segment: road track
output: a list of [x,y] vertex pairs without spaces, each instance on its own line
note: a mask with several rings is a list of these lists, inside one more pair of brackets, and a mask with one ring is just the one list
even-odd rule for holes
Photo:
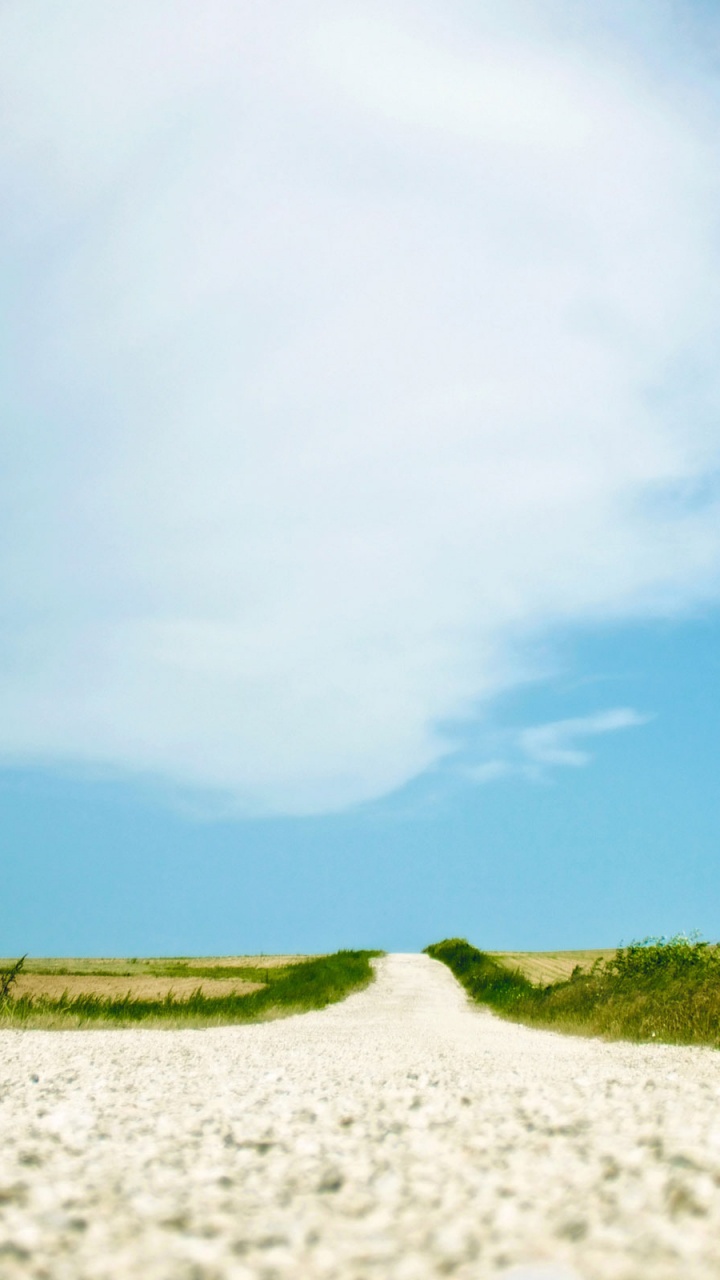
[[0,1276],[7,1280],[417,1280],[448,1276],[463,1280],[720,1280],[720,1055],[711,1050],[606,1043],[526,1029],[471,1007],[448,969],[425,956],[392,955],[380,961],[374,986],[323,1012],[252,1026],[206,1030],[4,1031],[0,1033]]

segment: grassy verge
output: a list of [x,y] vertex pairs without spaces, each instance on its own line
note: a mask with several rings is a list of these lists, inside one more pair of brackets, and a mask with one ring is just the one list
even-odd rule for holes
[[[171,993],[162,1000],[137,999],[130,992],[124,996],[108,997],[84,993],[56,998],[39,995],[12,995],[12,988],[0,1002],[0,1027],[76,1027],[86,1025],[115,1025],[202,1026],[253,1022],[322,1008],[367,985],[374,975],[369,960],[379,952],[365,951],[341,951],[281,968],[261,969],[267,985],[248,994],[205,995],[199,987],[187,999],[178,999]],[[184,966],[183,973],[190,967],[192,977],[217,976],[217,967],[205,971],[199,966]]]
[[447,964],[474,1001],[486,1004],[505,1017],[555,1030],[639,1041],[659,1041],[678,1044],[701,1044],[720,1047],[720,949],[701,941],[680,937],[669,939],[650,939],[619,948],[611,958],[598,960],[588,973],[578,967],[568,979],[546,985],[534,984],[525,974],[472,947],[465,939],[451,939],[426,947],[427,954]]

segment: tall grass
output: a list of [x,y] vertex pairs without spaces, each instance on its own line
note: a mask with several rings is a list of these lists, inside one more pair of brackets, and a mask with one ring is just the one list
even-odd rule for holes
[[23,955],[6,970],[0,973],[0,1007],[11,997],[12,989],[15,984],[20,973],[24,966],[28,955]]
[[588,973],[577,968],[569,979],[546,986],[535,985],[519,971],[510,968],[461,939],[451,939],[426,947],[427,954],[447,964],[474,1000],[488,1005],[502,1015],[520,1021],[564,1031],[640,1041],[654,1040],[678,1044],[702,1044],[720,1047],[720,948],[692,937],[679,936],[671,938],[648,938],[618,949],[611,959],[598,961]]
[[[120,998],[81,994],[56,998],[26,995],[5,999],[0,1005],[0,1026],[46,1026],[61,1027],[104,1024],[211,1025],[252,1022],[322,1008],[367,985],[374,978],[370,960],[379,952],[346,950],[289,966],[267,986],[251,993],[205,996],[200,987],[186,999],[178,999],[171,994],[161,1000],[137,999],[130,994]],[[217,977],[218,969],[207,971]],[[233,969],[232,976],[238,976],[238,969]]]

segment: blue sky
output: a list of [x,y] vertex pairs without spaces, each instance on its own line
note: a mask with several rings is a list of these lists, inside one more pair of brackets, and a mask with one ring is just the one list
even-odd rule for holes
[[0,14],[0,71],[7,88],[2,130],[0,244],[5,354],[2,375],[0,730],[3,862],[0,950],[51,954],[311,950],[352,943],[411,949],[458,931],[491,948],[605,945],[645,933],[697,928],[716,936],[716,801],[720,541],[717,337],[720,298],[718,20],[701,4],[517,4],[301,2],[292,7],[145,0],[111,11],[81,0],[68,9],[7,3]]

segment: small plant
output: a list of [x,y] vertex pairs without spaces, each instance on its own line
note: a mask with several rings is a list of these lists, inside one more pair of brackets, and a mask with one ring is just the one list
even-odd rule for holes
[[0,972],[0,1004],[6,1002],[10,997],[11,990],[16,981],[19,974],[22,970],[27,956],[27,952],[8,970],[4,972]]

